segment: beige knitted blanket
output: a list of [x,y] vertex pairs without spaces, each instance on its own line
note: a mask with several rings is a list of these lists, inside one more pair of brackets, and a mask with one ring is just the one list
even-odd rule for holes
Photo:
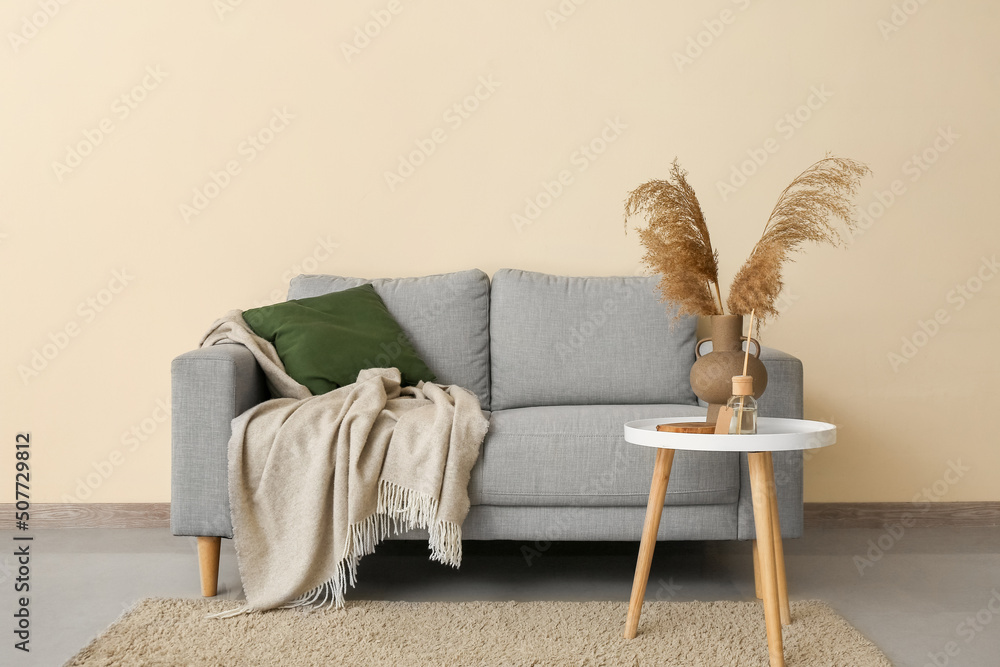
[[461,525],[469,509],[468,482],[488,425],[475,395],[460,387],[428,383],[402,388],[397,368],[364,370],[355,383],[316,397],[287,375],[273,346],[252,332],[235,309],[215,323],[202,341],[202,347],[224,342],[243,343],[257,358],[273,390],[281,396],[264,402],[234,419],[229,447],[229,491],[235,544],[247,605],[236,613],[292,606],[343,606],[346,585],[354,585],[358,561],[390,534],[417,528],[427,528],[432,559],[458,568],[462,558]]

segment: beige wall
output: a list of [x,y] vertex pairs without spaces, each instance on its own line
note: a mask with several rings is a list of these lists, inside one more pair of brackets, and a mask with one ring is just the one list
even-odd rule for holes
[[[846,252],[816,248],[788,268],[785,312],[763,332],[765,343],[798,355],[805,363],[807,416],[837,422],[840,442],[807,462],[806,496],[809,501],[906,501],[935,484],[942,500],[1000,500],[996,377],[1000,369],[990,333],[1000,324],[1000,280],[992,280],[1000,237],[995,218],[998,134],[997,3],[985,1],[916,2],[857,0],[836,3],[770,2],[492,2],[239,3],[16,0],[2,9],[0,241],[4,305],[2,430],[7,462],[0,480],[3,503],[13,500],[13,440],[18,430],[32,433],[32,501],[155,502],[169,500],[169,425],[165,423],[170,359],[193,346],[215,316],[281,298],[289,276],[302,270],[377,277],[510,267],[579,275],[633,274],[641,253],[636,237],[623,235],[621,207],[627,191],[649,178],[663,177],[675,155],[689,171],[720,251],[724,289],[758,236],[778,193],[797,173],[828,152],[863,160],[875,170],[858,201],[877,215]],[[518,227],[511,218],[562,173],[569,185],[532,223]],[[390,189],[384,174],[429,137],[440,141],[416,171]],[[739,188],[723,197],[718,185],[765,143],[772,151]],[[374,13],[392,19],[354,53],[344,51]],[[895,369],[888,357],[915,335],[922,347]],[[943,322],[925,340],[919,325],[937,314]],[[465,118],[447,110],[465,100],[473,108]],[[579,147],[591,144],[602,153],[588,159]],[[215,197],[196,202],[195,188]],[[926,153],[925,171],[912,161]]]

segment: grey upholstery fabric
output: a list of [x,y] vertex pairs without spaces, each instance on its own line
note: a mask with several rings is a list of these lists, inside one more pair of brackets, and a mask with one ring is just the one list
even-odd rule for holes
[[417,352],[434,373],[441,384],[456,384],[476,393],[484,409],[490,409],[489,277],[479,269],[415,278],[381,279],[369,280],[358,278],[321,275],[301,275],[291,280],[288,299],[297,299],[316,296],[371,283],[411,341]]
[[655,291],[656,277],[618,277],[574,278],[502,268],[492,277],[490,327],[493,410],[546,405],[627,404],[696,404],[696,399],[690,387],[689,374],[694,361],[695,318],[680,318],[671,330],[670,317]]
[[[768,371],[768,386],[758,403],[761,417],[803,418],[803,368],[800,360],[788,354],[763,346],[760,357]],[[783,537],[800,537],[803,529],[803,453],[799,451],[772,453],[782,533]],[[756,538],[749,473],[746,455],[740,455],[741,474],[739,508],[739,539],[752,539]]]
[[[489,432],[482,449],[483,471],[480,504],[518,506],[627,506],[646,507],[656,450],[627,443],[623,437],[623,423],[636,419],[660,417],[704,417],[704,409],[691,406],[662,405],[593,405],[589,406],[550,406],[493,411]],[[737,453],[677,451],[665,501],[670,505],[735,504],[739,495],[739,466]]]
[[[500,361],[490,357],[488,284],[482,271],[373,283],[414,341],[422,355],[443,380],[462,384],[493,401],[492,424],[470,482],[471,512],[463,527],[465,539],[586,540],[636,540],[640,536],[655,451],[624,442],[621,425],[634,418],[702,414],[690,392],[688,373],[694,358],[694,323],[682,323],[668,337],[669,321],[653,290],[655,279],[612,278],[571,279],[509,271],[498,273],[501,306],[492,315],[505,318],[503,325],[493,322],[502,340]],[[173,534],[231,536],[226,457],[232,419],[268,396],[262,373],[248,350],[239,345],[220,345],[183,354],[172,363],[172,488],[171,525]],[[677,452],[659,534],[659,539],[751,539],[755,537],[746,456]],[[760,402],[762,416],[802,418],[802,365],[798,358],[764,347],[761,356],[769,372],[769,386]],[[774,455],[783,536],[796,537],[802,532],[802,454],[792,452]],[[364,280],[304,275],[294,282],[289,298],[312,296],[361,284]],[[592,299],[621,287],[622,305],[600,328],[584,330],[580,323],[590,321],[596,328]],[[554,395],[563,396],[562,406],[499,410],[503,402],[522,403],[514,391],[521,371],[531,379],[522,384],[531,404],[542,404]],[[450,343],[436,331],[440,316],[466,332],[469,340]],[[689,341],[678,343],[684,368],[670,370],[672,357],[655,346],[674,345],[669,338],[679,335]],[[562,322],[555,328],[516,322],[528,318],[537,322],[542,315]],[[563,365],[552,346],[564,341],[572,354]],[[490,364],[504,389],[489,396]],[[685,400],[647,400],[655,393],[683,393]],[[615,357],[627,374],[607,373],[606,360]],[[644,397],[633,401],[603,399],[632,392]],[[590,395],[595,406],[573,405]],[[542,377],[532,365],[539,364],[552,374]],[[548,379],[555,389],[544,389]]]
[[171,366],[172,408],[171,528],[174,535],[219,536],[232,537],[228,488],[227,445],[231,435],[231,419],[269,397],[262,372],[250,351],[240,345],[222,344],[188,352],[174,359]]
[[[569,540],[608,541],[638,541],[641,536],[646,507],[522,507],[479,505],[472,507],[463,525],[463,539],[476,540],[524,540],[529,550],[525,552],[526,558],[535,555],[530,550],[545,552],[550,541]],[[663,511],[658,532],[658,540],[737,540],[737,517],[735,504],[719,505],[666,505]],[[400,534],[399,539],[426,539],[426,530]]]

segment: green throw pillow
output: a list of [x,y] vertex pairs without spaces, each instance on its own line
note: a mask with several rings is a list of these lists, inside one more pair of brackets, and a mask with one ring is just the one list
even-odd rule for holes
[[316,395],[356,382],[360,370],[370,368],[394,367],[400,369],[403,385],[415,385],[420,381],[435,381],[435,376],[420,358],[405,334],[370,283],[357,287],[316,297],[294,300],[245,311],[242,316],[256,334],[273,344],[289,375]]

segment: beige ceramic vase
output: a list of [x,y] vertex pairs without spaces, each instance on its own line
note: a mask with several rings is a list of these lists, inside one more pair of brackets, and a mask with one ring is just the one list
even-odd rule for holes
[[[731,395],[732,377],[742,375],[745,355],[742,345],[748,338],[742,335],[744,315],[717,315],[711,317],[712,337],[698,341],[695,352],[697,358],[690,372],[691,386],[697,397],[709,404],[707,422],[716,422],[719,408],[725,405]],[[759,360],[760,344],[756,339],[749,339],[750,353],[746,374],[753,377],[754,398],[759,399],[767,386],[767,374],[764,364]],[[712,351],[705,355],[701,355],[702,344],[712,341]]]

